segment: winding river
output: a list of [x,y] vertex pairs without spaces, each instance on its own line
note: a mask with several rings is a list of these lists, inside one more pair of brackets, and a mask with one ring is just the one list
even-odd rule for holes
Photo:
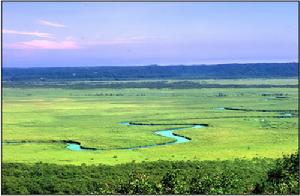
[[[183,126],[180,128],[174,128],[163,130],[156,131],[154,134],[165,137],[173,139],[173,141],[164,143],[154,144],[149,145],[132,147],[128,148],[123,148],[101,149],[81,146],[80,142],[69,140],[45,142],[27,141],[5,141],[1,143],[9,144],[32,143],[62,143],[67,144],[66,148],[73,151],[100,150],[122,150],[120,149],[127,150],[131,150],[143,148],[149,148],[158,146],[178,144],[183,143],[190,142],[191,138],[174,133],[176,131],[183,130],[189,128],[199,128],[208,127],[208,124],[148,124],[138,123],[124,122],[119,123],[125,126]],[[263,112],[279,112],[282,114],[279,116],[263,116],[261,117],[286,118],[298,117],[298,110],[260,110],[248,109],[244,109],[240,107],[218,107],[217,110],[224,110],[241,111],[250,112],[248,111]],[[244,118],[249,117],[253,117],[258,118],[261,116],[241,116]],[[236,118],[236,116],[233,117]]]
[[[128,148],[123,148],[101,149],[81,146],[80,142],[70,140],[56,141],[46,142],[24,141],[19,142],[17,141],[6,141],[1,143],[11,144],[30,143],[62,143],[67,144],[66,148],[73,151],[100,150],[104,151],[105,150],[131,150],[143,148],[149,148],[158,146],[178,144],[183,143],[190,142],[191,138],[174,133],[176,131],[183,130],[189,128],[199,128],[208,127],[208,124],[148,124],[138,123],[124,122],[119,123],[125,126],[183,126],[180,128],[174,128],[163,130],[156,131],[154,134],[173,139],[173,141],[164,143],[154,144],[149,145],[132,147]],[[277,118],[288,118],[297,117],[298,110],[261,110],[245,109],[238,107],[218,107],[217,110],[224,110],[241,111],[250,112],[248,111],[263,112],[280,112],[281,114],[280,116],[261,116],[264,118],[268,117]],[[262,117],[260,116],[241,116],[244,118],[249,117],[253,117],[257,118]],[[233,117],[236,118],[236,116]]]
[[[201,128],[209,126],[205,124],[166,124],[169,125],[173,125],[171,126],[180,125],[184,126],[186,127],[179,128],[175,128],[164,130],[156,131],[155,134],[165,137],[171,138],[175,140],[174,141],[158,144],[154,144],[142,146],[138,146],[129,148],[122,148],[106,149],[109,150],[117,150],[122,149],[127,150],[131,150],[143,148],[148,148],[157,146],[168,145],[183,143],[190,142],[191,138],[179,135],[174,133],[174,131],[183,130],[189,128]],[[79,142],[67,142],[67,146],[66,148],[73,151],[93,150],[105,150],[103,149],[90,148],[82,147]],[[167,125],[165,124],[138,124],[127,122],[121,122],[120,124],[127,126],[156,126]]]

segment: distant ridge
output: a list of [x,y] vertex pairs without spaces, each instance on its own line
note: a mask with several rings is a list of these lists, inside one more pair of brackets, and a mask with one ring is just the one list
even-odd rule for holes
[[64,67],[16,68],[3,68],[3,81],[26,81],[28,80],[33,81],[38,80],[38,81],[61,80],[128,80],[151,79],[227,79],[250,78],[277,78],[298,77],[298,63],[258,63],[238,64],[234,63],[234,64],[199,65],[175,65],[161,66],[157,65],[139,66],[113,66],[91,67]]

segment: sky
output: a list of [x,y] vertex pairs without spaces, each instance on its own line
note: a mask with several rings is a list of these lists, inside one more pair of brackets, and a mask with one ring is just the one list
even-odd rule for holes
[[252,2],[245,3],[195,2],[184,3],[180,2],[159,3],[149,2],[132,3],[108,2],[84,2],[3,2],[3,67],[34,67],[89,66],[136,66],[153,64],[166,65],[177,65],[235,63],[277,62],[298,62],[298,2],[272,2],[266,3],[260,2],[256,3]]

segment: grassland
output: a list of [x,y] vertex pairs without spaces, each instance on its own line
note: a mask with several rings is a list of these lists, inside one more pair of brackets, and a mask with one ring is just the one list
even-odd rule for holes
[[[285,110],[298,110],[298,88],[227,88],[177,89],[149,89],[145,88],[137,89],[77,89],[41,88],[3,88],[3,159],[4,163],[13,162],[31,163],[40,162],[63,164],[95,164],[100,163],[113,165],[121,163],[163,160],[223,160],[239,158],[249,159],[256,157],[278,158],[285,154],[294,153],[298,147],[298,113],[293,113],[291,118],[277,118],[278,116],[287,115],[276,112],[232,111],[217,109],[223,107],[241,107],[246,109]],[[206,128],[188,128],[177,133],[192,138],[191,142],[167,146],[160,146],[152,148],[131,150],[109,150],[111,149],[141,146],[172,141],[171,139],[152,134],[156,131],[181,126],[130,127],[119,124],[125,121],[147,123],[172,124],[185,123],[204,123],[210,126]],[[297,79],[255,80],[248,79],[246,80],[208,80],[203,82],[234,84],[297,84]],[[81,142],[82,146],[106,149],[102,151],[73,151],[66,149],[66,144],[53,141],[71,140]],[[278,99],[274,94],[283,94],[288,98]],[[25,142],[16,144],[7,144],[8,141]],[[268,96],[261,96],[267,92]]]

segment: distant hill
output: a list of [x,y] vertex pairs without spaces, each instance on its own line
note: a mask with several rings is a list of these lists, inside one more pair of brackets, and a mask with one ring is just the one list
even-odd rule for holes
[[252,63],[250,64],[229,64],[207,65],[194,65],[188,66],[180,65],[160,66],[156,65],[144,66],[130,66],[90,67],[66,67],[44,68],[3,68],[3,81],[33,81],[37,80],[40,81],[63,80],[127,80],[150,79],[230,79],[253,78],[277,78],[298,77],[298,63]]

